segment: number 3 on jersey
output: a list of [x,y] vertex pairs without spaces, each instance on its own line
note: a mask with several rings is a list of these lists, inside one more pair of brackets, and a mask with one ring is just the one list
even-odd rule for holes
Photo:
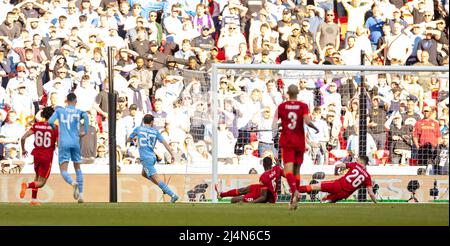
[[294,130],[296,128],[297,120],[297,114],[294,112],[289,112],[288,114],[288,118],[292,121],[288,124],[288,128],[292,130]]
[[35,136],[35,145],[39,147],[42,147],[49,148],[51,144],[51,134],[50,132],[46,132],[36,131]]
[[347,181],[352,184],[353,187],[357,188],[365,179],[364,175],[360,174],[358,170],[357,169],[353,169],[351,173],[351,174],[346,177],[346,181]]

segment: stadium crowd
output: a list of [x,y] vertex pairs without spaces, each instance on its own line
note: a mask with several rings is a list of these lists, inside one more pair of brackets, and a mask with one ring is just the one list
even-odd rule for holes
[[[448,66],[449,53],[448,0],[155,0],[0,0],[0,75],[3,83],[0,89],[0,153],[3,172],[7,163],[22,163],[19,142],[20,138],[33,121],[40,119],[40,111],[45,106],[65,106],[65,96],[72,91],[78,96],[78,107],[90,115],[90,132],[81,139],[82,155],[86,163],[108,164],[108,109],[107,46],[115,46],[114,73],[114,88],[117,93],[116,135],[118,160],[125,165],[139,163],[136,145],[125,140],[148,112],[155,117],[155,127],[160,130],[177,154],[173,163],[198,166],[210,165],[212,144],[210,74],[211,64],[223,62],[241,64],[287,64],[360,65],[363,49],[365,64],[381,66],[407,65],[416,66]],[[316,125],[321,131],[317,134],[306,127],[308,155],[313,164],[331,164],[337,159],[358,154],[359,112],[358,88],[361,82],[357,77],[327,73],[322,76],[307,76],[297,71],[230,71],[223,72],[219,79],[219,162],[232,165],[248,165],[252,172],[261,168],[260,161],[264,156],[277,155],[278,150],[271,131],[275,108],[285,99],[285,90],[292,83],[300,87],[299,99],[308,105]],[[366,75],[369,113],[367,149],[373,165],[387,163],[409,165],[433,165],[432,174],[448,174],[448,138],[449,134],[448,77],[433,76],[429,73],[411,74],[377,74]],[[166,164],[169,155],[156,146],[162,164]],[[27,146],[31,148],[32,138]]]

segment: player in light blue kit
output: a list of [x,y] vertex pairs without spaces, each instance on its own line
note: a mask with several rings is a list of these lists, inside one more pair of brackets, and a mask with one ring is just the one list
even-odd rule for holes
[[[58,148],[58,156],[61,174],[65,181],[69,184],[73,186],[73,196],[75,200],[78,200],[78,203],[83,203],[83,178],[80,166],[81,159],[80,148],[80,138],[88,132],[89,122],[88,116],[86,112],[75,108],[77,101],[76,95],[73,93],[69,93],[66,98],[67,106],[65,107],[57,107],[49,120],[49,124],[54,128],[54,124],[55,120],[58,120],[59,135]],[[76,174],[76,181],[74,181],[67,171],[68,167],[68,163],[71,159],[73,162]],[[84,132],[80,134],[80,121],[82,117],[84,120]]]
[[174,160],[174,155],[170,147],[158,130],[154,129],[153,126],[154,117],[150,114],[146,114],[143,119],[143,126],[139,126],[135,128],[128,139],[129,143],[137,137],[137,144],[139,148],[140,159],[143,166],[142,176],[148,179],[161,188],[165,194],[168,194],[171,198],[172,203],[176,202],[179,198],[159,177],[154,166],[157,160],[156,154],[154,152],[154,148],[157,141],[161,142],[170,153],[170,157],[169,164]]

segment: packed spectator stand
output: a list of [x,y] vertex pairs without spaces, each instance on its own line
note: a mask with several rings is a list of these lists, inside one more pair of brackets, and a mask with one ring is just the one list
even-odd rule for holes
[[[213,63],[260,64],[361,65],[361,50],[365,52],[364,64],[379,66],[448,66],[449,52],[449,31],[448,0],[147,0],[0,0],[0,75],[2,79],[0,90],[0,157],[3,173],[19,172],[31,159],[22,160],[19,139],[34,120],[40,120],[40,110],[46,106],[65,106],[65,96],[72,91],[77,95],[79,108],[88,112],[90,129],[81,141],[83,161],[92,165],[108,165],[108,98],[107,47],[115,47],[114,70],[114,88],[117,94],[116,151],[120,167],[139,164],[139,155],[135,144],[126,142],[126,138],[148,112],[155,117],[154,125],[169,142],[175,153],[174,163],[167,163],[167,155],[160,146],[156,147],[161,166],[172,165],[199,167],[211,165],[212,134],[211,95],[211,67]],[[287,85],[298,84],[300,91],[299,99],[308,105],[314,121],[323,130],[317,134],[306,127],[308,151],[306,161],[312,165],[329,165],[342,158],[350,158],[358,153],[359,102],[357,93],[359,84],[355,78],[339,78],[327,73],[321,78],[297,76],[296,71],[255,71],[247,73],[229,70],[219,78],[219,98],[218,161],[231,168],[246,165],[245,173],[262,171],[261,158],[269,155],[278,156],[278,145],[271,133],[275,107],[284,100]],[[367,76],[367,89],[369,97],[367,148],[372,165],[432,166],[428,173],[448,175],[449,89],[448,78],[415,74],[373,74]],[[31,150],[33,142],[31,138],[25,147]]]

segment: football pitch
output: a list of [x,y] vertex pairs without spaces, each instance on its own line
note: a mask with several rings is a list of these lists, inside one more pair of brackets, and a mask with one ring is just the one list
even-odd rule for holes
[[449,226],[449,204],[361,204],[351,203],[323,204],[301,203],[296,211],[289,211],[286,203],[272,204],[235,204],[179,203],[175,204],[163,203],[120,203],[116,204],[102,203],[86,203],[82,204],[70,203],[46,203],[36,206],[32,206],[27,203],[0,203],[0,226],[47,226],[56,225],[61,226],[65,225],[88,226],[117,226],[121,225],[134,226],[234,226],[292,226],[296,225],[303,226],[386,226],[390,225],[413,226],[420,225],[429,226],[434,225]]

